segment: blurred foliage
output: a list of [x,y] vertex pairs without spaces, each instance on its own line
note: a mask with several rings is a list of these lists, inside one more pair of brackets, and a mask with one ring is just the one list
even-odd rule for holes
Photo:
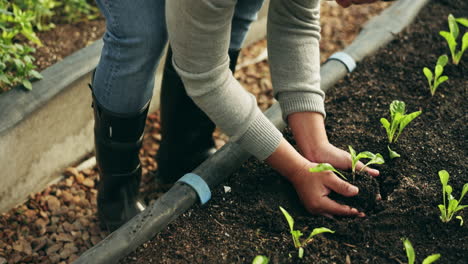
[[30,80],[34,78],[41,78],[41,75],[35,70],[33,54],[35,50],[31,45],[43,46],[36,33],[38,31],[43,31],[51,29],[55,27],[54,22],[61,23],[72,23],[84,20],[91,20],[99,17],[99,10],[87,0],[0,0],[0,93],[20,84],[30,90],[32,87]]

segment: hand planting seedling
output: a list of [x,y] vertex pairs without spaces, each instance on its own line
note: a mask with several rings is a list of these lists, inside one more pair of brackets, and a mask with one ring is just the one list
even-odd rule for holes
[[448,16],[449,32],[445,31],[440,31],[439,34],[444,37],[447,42],[452,56],[452,60],[455,65],[458,65],[464,52],[468,47],[468,33],[465,33],[462,38],[461,49],[457,51],[457,39],[460,33],[459,29],[458,24],[465,25],[463,26],[468,27],[468,19],[464,18],[456,18],[451,14]]
[[[416,255],[414,251],[414,249],[411,243],[408,239],[404,239],[403,242],[407,256],[408,260],[408,264],[414,264]],[[439,259],[441,255],[439,254],[432,254],[424,259],[422,263],[423,264],[429,264],[434,262]]]
[[431,95],[434,96],[436,90],[440,84],[448,80],[449,79],[447,75],[441,76],[443,72],[444,68],[448,61],[448,57],[449,56],[443,55],[438,58],[434,73],[428,68],[424,66],[423,72],[427,79],[429,84]]
[[316,166],[316,167],[308,169],[310,170],[308,171],[313,173],[317,172],[321,172],[329,170],[334,172],[336,173],[346,180],[348,179],[344,176],[344,175],[334,168],[331,164],[327,163],[321,163]]
[[[417,117],[423,112],[417,111],[410,114],[405,114],[406,110],[405,102],[401,101],[395,100],[390,104],[391,123],[385,118],[381,118],[380,121],[386,130],[389,142],[389,143],[396,142],[403,130],[411,121]],[[398,129],[398,133],[395,135]]]
[[[448,184],[449,178],[449,174],[446,170],[442,170],[438,172],[442,186],[443,200],[443,204],[438,205],[441,213],[440,219],[445,223],[449,222],[453,217],[455,213],[468,207],[468,205],[460,205],[463,198],[468,191],[468,183],[465,183],[462,189],[462,192],[459,200],[455,199],[452,195],[452,191],[453,191],[452,187]],[[463,219],[461,216],[458,217],[463,225]]]
[[302,259],[303,258],[304,250],[303,248],[309,243],[313,240],[313,237],[319,234],[327,232],[329,233],[333,233],[335,232],[325,227],[315,228],[307,238],[301,242],[300,238],[304,235],[303,234],[300,230],[294,230],[294,220],[290,214],[283,208],[280,206],[279,208],[285,217],[289,225],[294,245],[298,250],[298,257]]
[[355,151],[351,146],[347,146],[349,147],[349,152],[351,156],[352,164],[352,170],[353,178],[355,181],[356,166],[360,159],[369,159],[369,161],[359,170],[362,171],[368,166],[372,164],[381,164],[385,163],[384,159],[380,153],[374,154],[368,151],[361,152],[357,155]]

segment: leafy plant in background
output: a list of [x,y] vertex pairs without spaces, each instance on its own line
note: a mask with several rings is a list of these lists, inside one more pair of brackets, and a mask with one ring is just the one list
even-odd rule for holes
[[32,86],[29,80],[33,78],[41,79],[43,77],[35,70],[35,66],[33,63],[34,58],[30,55],[34,50],[33,48],[26,45],[4,43],[0,38],[0,90],[6,90],[7,85],[12,86],[22,84],[26,89],[31,90]]
[[23,10],[28,10],[34,13],[34,19],[33,23],[36,28],[41,31],[48,30],[56,26],[50,21],[55,14],[54,9],[60,6],[60,2],[53,0],[14,0],[13,2],[20,8]]
[[305,240],[301,241],[300,239],[303,235],[303,233],[299,230],[294,230],[294,220],[290,214],[283,208],[280,206],[279,208],[285,217],[289,225],[294,245],[298,250],[298,256],[299,258],[303,258],[304,250],[304,246],[305,246],[313,240],[313,237],[319,234],[327,232],[329,233],[333,233],[335,232],[327,228],[323,227],[313,229],[313,230],[309,236]]
[[458,65],[460,61],[463,54],[468,47],[468,33],[465,33],[462,38],[462,41],[460,50],[456,50],[458,45],[457,40],[460,33],[458,24],[468,27],[468,18],[455,18],[451,13],[448,17],[449,32],[445,31],[440,31],[439,34],[446,40],[450,50],[452,56],[452,60],[455,65]]
[[96,7],[92,5],[86,0],[62,0],[61,3],[61,8],[60,6],[61,11],[64,15],[65,21],[70,22],[75,22],[80,21],[86,19],[91,20],[96,19],[99,15],[99,11]]
[[252,264],[268,264],[269,262],[269,258],[265,256],[261,255],[257,255],[252,262]]
[[[462,192],[459,200],[455,199],[452,195],[453,188],[448,184],[449,178],[449,174],[446,170],[442,170],[438,172],[440,180],[442,184],[443,204],[438,205],[439,209],[441,213],[440,219],[445,223],[449,222],[453,217],[455,213],[468,207],[468,205],[460,205],[463,198],[468,191],[468,183],[465,183],[462,189]],[[460,215],[456,217],[461,221],[461,226],[463,223],[463,219]]]
[[327,163],[321,163],[316,166],[312,168],[309,169],[309,171],[313,173],[317,172],[321,172],[329,170],[334,172],[336,173],[346,180],[348,179],[344,176],[344,175],[334,168],[331,164]]
[[436,90],[440,84],[448,80],[449,79],[447,75],[441,76],[443,72],[444,68],[448,61],[448,57],[447,55],[443,55],[438,58],[435,69],[434,70],[434,74],[429,68],[425,67],[424,66],[423,72],[427,79],[429,84],[431,94],[433,97],[436,91]]
[[[402,239],[404,245],[408,260],[408,264],[414,264],[416,256],[414,249],[410,241],[406,238],[407,239]],[[434,262],[439,259],[441,255],[439,254],[432,254],[424,259],[422,263],[423,264],[430,264]]]
[[32,42],[40,46],[43,45],[35,33],[33,29],[32,21],[34,20],[34,13],[31,11],[23,11],[17,6],[13,4],[12,7],[12,12],[7,9],[8,5],[3,2],[0,5],[0,29],[2,30],[1,39],[8,44],[13,43],[13,39],[19,35],[22,35]]
[[350,146],[348,146],[349,148],[349,152],[351,156],[352,164],[352,168],[353,180],[355,180],[356,165],[360,159],[369,159],[369,161],[368,162],[364,164],[364,166],[360,171],[364,170],[366,167],[372,164],[381,164],[385,163],[385,161],[380,153],[375,154],[371,152],[367,151],[361,152],[357,154],[355,150]]

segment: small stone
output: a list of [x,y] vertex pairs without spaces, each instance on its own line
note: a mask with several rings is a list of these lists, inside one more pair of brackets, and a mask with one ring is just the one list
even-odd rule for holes
[[65,184],[67,187],[71,187],[73,184],[73,178],[70,177],[70,178],[65,179]]
[[61,204],[59,200],[54,196],[50,196],[50,194],[46,199],[48,208],[52,211],[56,211],[60,208]]
[[59,241],[69,242],[73,241],[73,237],[69,234],[65,233],[59,233],[58,235],[57,233],[56,240]]
[[83,174],[80,173],[76,175],[75,176],[76,181],[80,184],[82,184],[84,180],[85,179]]
[[13,249],[19,252],[22,252],[28,255],[30,255],[32,254],[32,250],[30,242],[27,241],[23,239],[21,239],[17,241],[13,244]]
[[62,194],[62,198],[64,202],[71,202],[73,199],[73,195],[69,192],[63,192]]
[[95,184],[93,180],[89,178],[87,178],[83,180],[83,185],[89,187],[89,188],[93,188]]
[[223,186],[224,188],[224,192],[226,193],[230,193],[231,191],[231,187],[229,186]]
[[29,218],[31,219],[36,217],[37,213],[35,210],[28,210],[24,212],[24,215]]
[[42,218],[40,218],[35,221],[35,225],[38,230],[39,235],[41,235],[45,234],[46,231],[47,221]]
[[50,262],[54,263],[58,263],[60,259],[60,255],[53,253],[55,254],[49,254],[48,253]]
[[73,203],[76,204],[80,204],[81,200],[82,199],[78,196],[74,196],[73,199]]
[[76,168],[72,167],[67,168],[64,172],[64,175],[67,176],[75,176],[79,174],[79,172]]
[[7,260],[5,258],[1,257],[0,258],[0,264],[6,264],[7,262]]
[[97,236],[92,236],[91,239],[92,244],[95,245],[101,241],[101,238]]
[[61,243],[57,243],[55,244],[54,244],[48,248],[46,250],[47,255],[51,255],[56,252],[60,249],[61,249],[63,244]]
[[77,252],[78,252],[78,248],[75,247],[74,244],[70,243],[66,244],[60,253],[60,255],[61,259],[65,259],[72,255],[73,254]]

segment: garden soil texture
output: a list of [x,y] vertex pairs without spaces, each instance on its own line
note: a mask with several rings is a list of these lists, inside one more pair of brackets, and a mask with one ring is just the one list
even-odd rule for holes
[[[369,151],[383,154],[386,164],[373,166],[381,171],[377,179],[383,199],[366,210],[367,218],[339,218],[331,219],[321,216],[312,216],[304,210],[292,186],[264,163],[251,159],[223,185],[231,187],[230,193],[221,186],[214,189],[212,200],[205,206],[195,206],[171,224],[151,241],[146,243],[124,259],[121,263],[250,263],[256,255],[264,255],[270,258],[270,263],[408,263],[401,238],[408,238],[414,246],[418,264],[429,254],[440,253],[442,257],[435,263],[468,264],[468,223],[461,226],[457,218],[448,223],[442,223],[437,205],[442,203],[442,191],[437,171],[446,170],[451,174],[449,183],[454,188],[454,197],[459,197],[463,184],[467,182],[467,123],[468,53],[457,67],[449,62],[444,72],[450,79],[439,87],[434,97],[430,95],[428,84],[422,72],[424,66],[433,69],[439,55],[450,53],[444,38],[438,34],[440,30],[448,30],[447,17],[451,12],[456,17],[467,16],[468,2],[464,0],[440,1],[431,1],[421,12],[413,24],[386,47],[373,56],[362,61],[356,70],[328,91],[326,99],[327,113],[326,124],[330,143],[347,150],[350,144],[357,151]],[[379,121],[381,117],[389,118],[389,105],[394,99],[406,102],[407,112],[422,110],[422,114],[408,125],[392,149],[401,154],[401,158],[390,160],[388,156],[386,132]],[[295,228],[308,235],[315,227],[328,227],[336,233],[319,235],[305,247],[304,259],[298,259],[286,222],[278,207],[283,206],[296,220]],[[460,214],[468,221],[467,209]],[[294,143],[289,131],[285,131],[285,135]],[[468,203],[466,196],[464,204]]]

